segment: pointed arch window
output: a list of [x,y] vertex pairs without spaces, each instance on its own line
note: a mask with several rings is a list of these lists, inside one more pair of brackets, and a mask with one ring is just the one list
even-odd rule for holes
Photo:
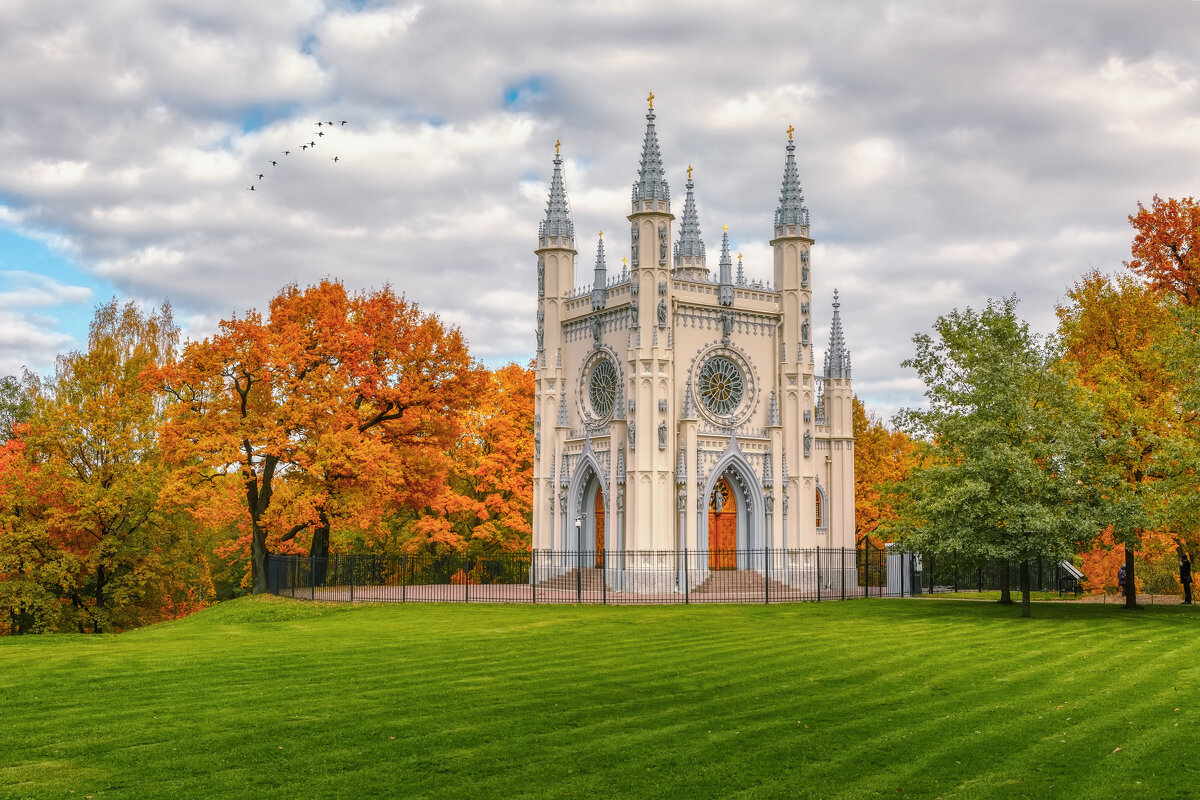
[[823,490],[818,486],[815,491],[815,526],[818,531],[824,531],[827,527],[827,511],[825,503],[826,499]]

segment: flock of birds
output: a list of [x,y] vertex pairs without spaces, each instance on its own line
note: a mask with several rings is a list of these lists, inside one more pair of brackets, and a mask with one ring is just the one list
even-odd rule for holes
[[[336,123],[332,121],[317,121],[315,125],[317,129],[316,134],[316,139],[303,143],[298,146],[301,152],[315,150],[318,144],[317,139],[321,139],[326,135],[323,129],[327,127],[335,131],[350,123],[346,120],[341,120]],[[250,191],[256,191],[256,185],[267,177],[267,173],[261,172],[256,174],[256,183],[252,183],[246,190]],[[276,159],[268,161],[272,168],[276,168],[280,162]],[[341,160],[336,154],[331,159],[335,164]],[[293,151],[284,149],[283,156],[289,156]]]

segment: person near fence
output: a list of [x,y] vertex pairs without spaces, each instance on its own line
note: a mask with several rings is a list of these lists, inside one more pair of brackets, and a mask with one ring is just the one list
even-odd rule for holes
[[1127,596],[1127,577],[1126,566],[1122,563],[1117,575],[1118,584],[1121,596],[1123,597]]
[[1183,586],[1184,596],[1183,604],[1192,604],[1192,592],[1191,559],[1186,551],[1180,544],[1179,551],[1179,557],[1180,565],[1179,570],[1180,578],[1180,582]]

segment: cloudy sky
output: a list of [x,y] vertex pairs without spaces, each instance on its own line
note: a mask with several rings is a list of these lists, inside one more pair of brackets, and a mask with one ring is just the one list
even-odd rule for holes
[[56,353],[82,346],[94,306],[114,296],[154,305],[169,298],[188,337],[206,337],[220,319],[266,303],[283,284],[337,277],[354,289],[388,284],[465,331],[476,354],[490,364],[528,360],[534,347],[536,230],[544,209],[555,139],[562,139],[567,187],[578,235],[580,284],[589,281],[597,231],[606,229],[610,254],[626,252],[628,202],[644,132],[645,95],[653,90],[660,140],[679,214],[686,166],[694,165],[700,222],[712,254],[725,223],[752,279],[771,277],[769,246],[789,123],[795,126],[802,180],[812,217],[817,342],[824,342],[833,288],[839,288],[858,394],[883,416],[920,401],[921,386],[899,363],[910,354],[912,335],[951,309],[1017,293],[1024,316],[1040,331],[1053,330],[1055,304],[1083,272],[1121,270],[1131,236],[1127,219],[1139,200],[1200,193],[1200,1],[972,0],[720,3],[380,2],[197,0],[8,0],[0,5],[0,46],[9,67],[0,85],[0,374],[50,370]]

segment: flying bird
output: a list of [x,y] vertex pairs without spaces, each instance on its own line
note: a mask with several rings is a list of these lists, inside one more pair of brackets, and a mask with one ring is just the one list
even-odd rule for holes
[[259,180],[262,180],[265,176],[265,174],[261,173],[257,176]]
[[255,189],[254,185],[252,185],[247,189],[250,191],[255,191]]
[[322,121],[318,121],[314,124],[316,124],[316,126],[320,127],[324,124]]
[[290,154],[290,150],[284,150],[286,151],[282,151],[285,156]]
[[333,121],[327,121],[326,124],[332,127],[334,125]]
[[335,163],[339,161],[339,158],[336,156],[332,158],[332,159]]
[[319,131],[318,133],[318,137],[323,137],[324,133]]
[[309,144],[309,147],[311,147],[315,148],[316,144],[316,142],[315,141],[311,141],[307,144]]
[[347,122],[349,121],[344,120],[343,120],[339,123],[343,126],[349,123]]
[[277,166],[277,162],[275,160],[271,160],[269,163],[274,167],[275,166]]
[[308,149],[308,145],[301,145],[301,149],[304,150]]

